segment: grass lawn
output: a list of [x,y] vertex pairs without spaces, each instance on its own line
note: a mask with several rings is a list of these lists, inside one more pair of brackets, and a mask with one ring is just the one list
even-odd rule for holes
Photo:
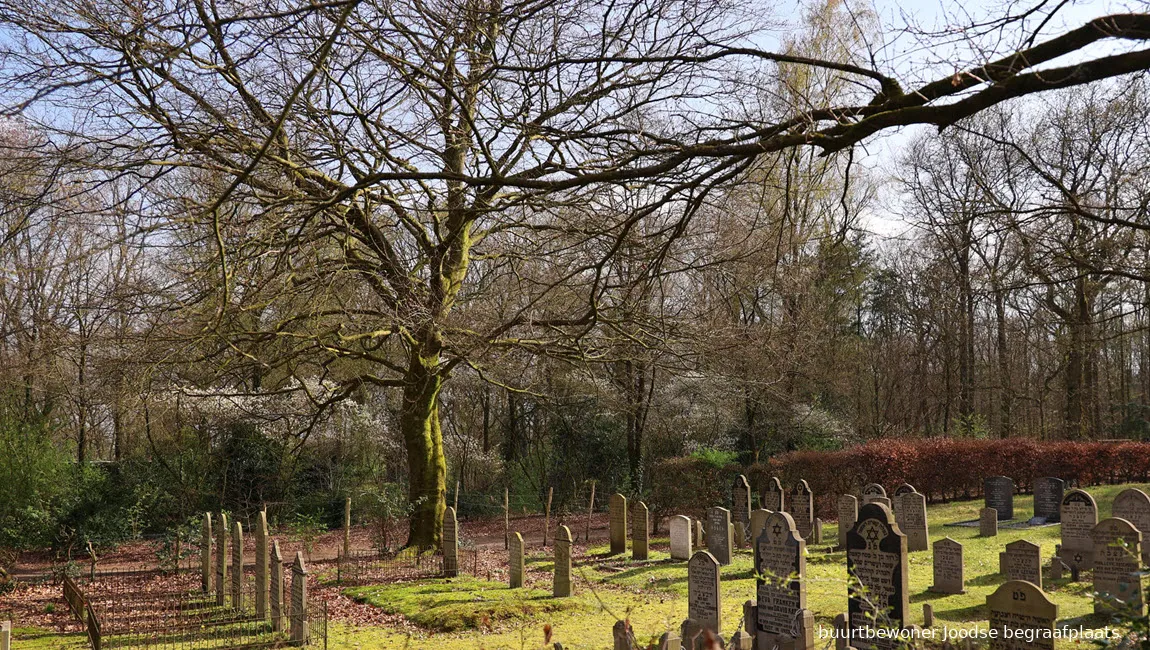
[[[390,612],[401,613],[419,627],[414,630],[333,626],[329,646],[359,648],[421,648],[458,649],[535,648],[542,644],[544,623],[553,626],[554,638],[568,648],[611,648],[611,625],[617,618],[629,618],[641,642],[677,627],[686,615],[686,562],[671,562],[666,551],[668,539],[655,538],[650,562],[635,563],[626,558],[579,558],[576,596],[559,608],[549,609],[545,603],[555,603],[544,589],[509,590],[505,585],[462,578],[448,590],[440,580],[413,585],[370,588],[373,600]],[[964,545],[966,594],[944,595],[927,592],[933,580],[930,550],[910,553],[910,623],[922,625],[922,603],[932,603],[936,627],[987,628],[985,598],[1005,580],[998,573],[998,553],[1010,542],[1024,538],[1040,545],[1044,567],[1048,563],[1061,534],[1058,525],[1021,531],[1000,527],[998,537],[978,538],[978,527],[950,527],[943,524],[977,519],[982,500],[937,505],[928,507],[931,541],[950,536]],[[835,615],[847,609],[845,554],[828,552],[830,544],[808,548],[808,606],[815,612],[817,624],[829,629]],[[738,628],[743,602],[755,596],[750,550],[739,550],[732,564],[722,569],[723,625],[726,637]],[[1090,582],[1071,583],[1068,578],[1042,586],[1058,605],[1061,623],[1100,629],[1108,622],[1093,615]],[[1109,516],[1111,500],[1127,485],[1090,488],[1099,505],[1101,519]],[[1032,513],[1032,496],[1015,496],[1015,513],[1020,519]],[[550,571],[551,558],[539,552],[529,558],[529,567]],[[462,619],[476,620],[475,612],[488,612],[486,623],[461,626]],[[824,525],[824,539],[837,541],[836,525]],[[1059,641],[1059,648],[1087,646],[1089,642]],[[606,545],[587,549],[590,557],[606,554]]]

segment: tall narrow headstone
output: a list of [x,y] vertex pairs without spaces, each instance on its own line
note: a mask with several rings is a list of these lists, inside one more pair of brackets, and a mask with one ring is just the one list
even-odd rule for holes
[[627,527],[627,498],[621,494],[617,493],[611,496],[609,500],[609,524],[610,550],[611,554],[625,553],[626,549]]
[[758,648],[793,648],[797,650],[809,650],[797,633],[796,624],[806,606],[806,543],[798,533],[793,518],[786,512],[771,513],[754,546],[754,562],[756,577],[756,593],[754,634]]
[[231,605],[234,610],[239,611],[244,610],[243,595],[243,535],[241,521],[234,522],[231,542],[232,548]]
[[838,545],[842,548],[846,547],[847,534],[854,525],[857,520],[858,514],[858,499],[852,495],[842,495],[837,502],[838,528]]
[[226,515],[221,512],[218,518],[216,549],[216,604],[224,607],[227,592],[228,564],[230,560],[228,549],[228,537],[230,533]]
[[929,531],[925,496],[912,488],[912,492],[905,492],[894,497],[899,504],[896,519],[901,531],[907,536],[908,551],[924,551],[929,549]]
[[649,510],[643,501],[635,501],[632,513],[632,560],[647,560],[649,553]]
[[750,521],[751,543],[754,544],[762,530],[768,517],[772,514],[771,511],[764,509],[757,509],[751,512]]
[[1013,506],[1014,484],[1013,480],[1004,476],[996,476],[984,479],[984,489],[985,507],[995,509],[999,520],[1004,521],[1013,519]]
[[1033,583],[1041,589],[1042,587],[1041,554],[1039,545],[1033,543],[1026,540],[1017,540],[1006,545],[1005,550],[1000,556],[1000,567],[1007,580],[1021,580]]
[[732,490],[732,519],[735,526],[735,544],[741,547],[749,543],[753,543],[750,533],[751,489],[748,481],[745,476],[740,474],[736,477]]
[[933,571],[934,583],[930,590],[937,593],[958,594],[965,593],[963,553],[963,544],[947,537],[935,542],[933,546]]
[[459,572],[458,567],[458,521],[454,507],[449,506],[445,508],[441,540],[443,553],[443,565],[445,577],[457,577]]
[[[848,535],[847,544],[848,596],[848,619],[852,631],[873,627],[900,630],[906,626],[909,608],[907,539],[897,527],[893,515],[885,505],[878,503],[869,503],[860,508],[858,521]],[[873,640],[855,637],[852,644],[858,647],[870,647]]]
[[731,563],[731,557],[733,542],[729,510],[719,507],[712,507],[707,510],[707,526],[706,535],[707,551],[722,565],[727,565]]
[[862,501],[860,505],[865,505],[872,502],[877,498],[886,499],[887,495],[885,488],[880,484],[872,483],[865,486],[861,491]]
[[573,539],[569,528],[564,525],[560,525],[555,536],[554,555],[553,597],[567,597],[572,595],[572,555]]
[[524,556],[525,552],[523,537],[518,531],[511,534],[509,553],[509,584],[510,588],[521,588],[523,584],[525,569],[525,560]]
[[692,521],[695,535],[695,545],[696,549],[702,549],[705,545],[705,528],[703,522],[700,520],[696,519]]
[[1065,489],[1065,483],[1062,479],[1051,477],[1044,477],[1035,480],[1034,487],[1033,512],[1035,518],[1040,519],[1045,523],[1056,523],[1060,521],[1060,507]]
[[5,620],[7,621],[0,622],[0,650],[11,650],[12,621]]
[[285,608],[284,593],[284,571],[283,558],[278,540],[274,540],[272,546],[270,565],[270,576],[269,609],[272,620],[273,631],[281,631],[285,629],[285,618],[287,613]]
[[302,552],[297,552],[296,558],[292,568],[291,601],[290,632],[289,637],[292,645],[302,646],[307,644],[308,638],[307,620],[308,608],[307,583],[307,572]]
[[785,511],[785,501],[783,489],[780,480],[776,477],[771,477],[768,481],[761,494],[761,500],[762,508],[775,512]]
[[255,605],[257,618],[265,621],[268,617],[268,609],[269,579],[268,570],[269,560],[268,537],[268,529],[266,511],[262,510],[258,513],[255,531]]
[[721,633],[721,614],[720,565],[717,559],[709,552],[700,550],[696,552],[688,562],[688,617],[702,627],[716,634]]
[[672,516],[669,523],[670,547],[670,555],[673,560],[689,560],[692,553],[692,538],[691,521],[688,517],[681,515]]
[[1150,497],[1140,489],[1130,488],[1119,493],[1112,504],[1112,516],[1127,520],[1137,528],[1142,535],[1142,561],[1144,565],[1150,565],[1150,544],[1146,543],[1150,535]]
[[790,494],[790,507],[787,511],[792,514],[798,533],[804,540],[808,540],[813,533],[814,519],[814,513],[813,494],[806,480],[799,480],[795,485]]
[[1085,491],[1075,489],[1067,492],[1062,500],[1060,513],[1061,521],[1061,547],[1059,556],[1065,564],[1073,570],[1090,569],[1093,565],[1093,548],[1092,532],[1098,521],[1098,509],[1093,497]]
[[210,593],[212,589],[212,570],[211,563],[213,538],[212,531],[212,518],[211,513],[205,513],[203,519],[202,524],[200,548],[201,564],[201,585],[203,592]]
[[1093,572],[1095,597],[1094,610],[1096,614],[1109,614],[1121,612],[1134,617],[1145,616],[1145,607],[1142,595],[1145,587],[1140,570],[1142,535],[1128,520],[1112,517],[1099,522],[1093,529]]
[[999,519],[995,508],[987,508],[985,507],[980,510],[979,516],[980,530],[980,536],[985,537],[996,536],[998,532],[998,528],[997,523]]
[[1032,583],[1021,581],[1007,581],[986,599],[989,615],[989,646],[991,650],[1054,650],[1054,630],[1058,609],[1042,590]]

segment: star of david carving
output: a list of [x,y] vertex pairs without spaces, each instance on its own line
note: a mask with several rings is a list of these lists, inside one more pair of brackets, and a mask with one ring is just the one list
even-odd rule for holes
[[773,532],[776,537],[780,537],[782,530],[782,528],[780,524],[776,523],[773,527]]
[[1076,553],[1074,557],[1074,561],[1077,563],[1081,563],[1083,559],[1083,557],[1081,553]]

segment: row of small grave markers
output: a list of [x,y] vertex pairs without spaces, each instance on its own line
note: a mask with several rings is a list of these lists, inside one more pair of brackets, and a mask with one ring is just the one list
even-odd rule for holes
[[[757,600],[745,602],[743,621],[728,648],[814,648],[813,615],[806,607],[806,539],[792,513],[765,509],[750,511],[749,486],[741,475],[733,490],[736,514],[718,506],[708,509],[705,526],[682,515],[670,518],[671,558],[688,560],[688,618],[677,633],[664,634],[661,648],[698,648],[707,629],[715,636],[722,632],[720,571],[741,537],[753,541]],[[881,485],[871,484],[863,488],[861,508],[856,497],[846,494],[839,500],[839,545],[847,551],[849,611],[835,620],[837,626],[849,632],[844,643],[860,649],[876,645],[858,631],[877,626],[905,630],[908,611],[908,551],[927,550],[928,529],[924,496],[908,484],[899,487],[890,499]],[[1150,529],[1150,497],[1136,489],[1126,490],[1115,499],[1114,517],[1098,523],[1096,504],[1089,494],[1077,489],[1065,493],[1059,479],[1042,479],[1036,483],[1036,518],[1063,523],[1062,540],[1051,570],[1094,568],[1095,612],[1108,614],[1120,610],[1138,617],[1145,612],[1138,558],[1143,554],[1142,533]],[[991,627],[1004,639],[1004,628],[1054,630],[1058,607],[1042,591],[1041,549],[1036,543],[1020,540],[1007,544],[1000,556],[1000,571],[1008,580],[987,598]],[[932,591],[950,594],[965,592],[962,544],[948,537],[934,542]],[[987,479],[987,504],[980,519],[980,534],[996,534],[998,521],[1013,519],[1013,482],[1001,476]],[[561,526],[555,553],[555,596],[571,594],[570,531]],[[618,493],[610,499],[611,552],[625,553],[628,516],[627,499]],[[636,559],[647,559],[647,507],[638,501],[631,510],[633,538],[639,541]],[[512,539],[512,587],[522,586],[524,546],[517,532]],[[762,502],[781,508],[787,505],[778,478],[771,479]],[[1020,642],[1015,648],[1052,649],[1054,641],[1039,634],[1032,642]],[[616,648],[634,638],[624,623],[616,626]],[[811,495],[805,481],[792,493],[804,498]],[[1058,510],[1050,513],[1050,495],[1057,495]],[[927,604],[923,613],[931,623],[932,611]],[[799,507],[804,519],[813,510]]]
[[[201,588],[206,593],[211,593],[214,587],[217,606],[227,606],[236,611],[243,611],[243,528],[240,522],[234,522],[229,532],[228,517],[220,512],[214,525],[211,513],[205,513],[202,521],[201,558]],[[283,559],[278,540],[273,541],[269,549],[266,511],[260,511],[255,530],[256,548],[255,579],[256,585],[254,603],[256,617],[261,620],[270,620],[274,631],[282,631],[288,608],[284,598],[285,577]],[[308,638],[307,623],[307,569],[301,552],[297,552],[295,560],[291,567],[289,639],[294,644],[303,646]],[[215,530],[215,563],[213,572],[213,526]]]

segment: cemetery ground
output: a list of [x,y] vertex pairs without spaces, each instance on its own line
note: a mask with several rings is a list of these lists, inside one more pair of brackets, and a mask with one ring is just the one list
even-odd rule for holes
[[[687,613],[686,561],[670,560],[666,523],[652,539],[649,561],[631,561],[630,552],[609,556],[605,516],[597,514],[591,544],[575,543],[574,596],[552,599],[552,548],[541,546],[542,517],[522,520],[519,529],[528,528],[525,588],[511,590],[507,585],[507,553],[502,546],[502,521],[461,521],[463,547],[472,544],[476,552],[461,557],[461,575],[455,579],[431,578],[385,584],[349,586],[337,584],[334,557],[342,535],[336,530],[315,541],[312,551],[313,596],[329,602],[328,648],[422,648],[453,649],[537,648],[543,643],[545,625],[565,648],[610,648],[613,621],[628,618],[640,643],[647,644],[667,630],[676,630]],[[931,542],[948,536],[964,544],[966,594],[946,595],[927,591],[933,582],[931,550],[909,553],[910,624],[922,625],[922,603],[932,603],[935,628],[987,628],[986,597],[1007,579],[998,573],[1000,552],[1011,541],[1025,539],[1041,545],[1042,566],[1048,565],[1059,540],[1059,525],[1022,529],[1000,526],[997,537],[980,538],[978,526],[957,527],[944,524],[976,520],[984,501],[977,499],[928,506]],[[58,586],[24,587],[0,597],[0,614],[10,609],[18,621],[13,640],[18,648],[86,648],[86,639],[70,620]],[[819,630],[830,632],[834,616],[847,610],[845,552],[832,550],[837,538],[835,522],[823,525],[823,544],[808,544],[808,607],[814,612]],[[1061,581],[1044,577],[1044,590],[1059,607],[1059,625],[1099,629],[1109,621],[1093,614],[1089,574],[1072,583],[1068,571]],[[732,564],[721,568],[724,638],[738,629],[744,601],[754,598],[755,586],[750,546],[736,550]],[[1112,500],[1126,485],[1088,487],[1099,504],[1099,519],[1108,517]],[[1032,511],[1032,495],[1015,495],[1015,514],[1021,519]],[[136,545],[115,556],[125,562],[146,561],[146,552]],[[579,516],[565,522],[581,537],[586,519]],[[367,547],[370,535],[358,528],[352,546]],[[1057,641],[1060,648],[1076,647],[1090,642]],[[289,540],[284,547],[293,554],[302,543]],[[816,638],[817,647],[833,647],[833,640]]]

